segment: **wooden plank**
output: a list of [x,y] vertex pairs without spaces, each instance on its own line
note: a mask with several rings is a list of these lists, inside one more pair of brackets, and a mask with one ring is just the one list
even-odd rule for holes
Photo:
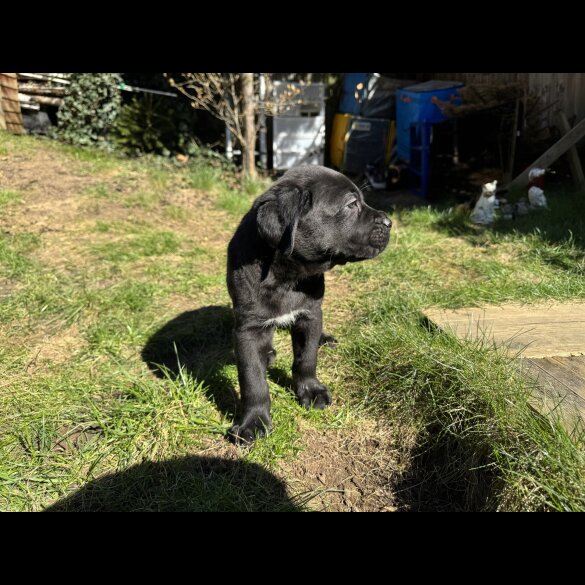
[[535,385],[531,389],[531,396],[528,403],[537,411],[546,416],[554,415],[559,417],[569,431],[582,426],[585,416],[585,400],[567,388],[546,370],[538,359],[525,358],[519,361],[522,373],[534,381]]
[[64,74],[60,74],[50,73],[46,74],[40,73],[18,73],[18,76],[25,79],[31,79],[35,80],[48,81],[65,85],[69,85],[71,81],[63,77]]
[[553,399],[561,399],[565,402],[575,407],[583,414],[585,414],[585,398],[580,387],[576,385],[574,379],[565,371],[552,365],[547,359],[525,358],[521,360],[521,369],[536,381],[539,386],[541,391],[545,393]]
[[24,130],[18,96],[18,83],[15,73],[0,73],[0,98],[2,101],[4,123],[7,131],[17,134],[24,134]]
[[441,314],[448,315],[453,318],[465,318],[469,315],[479,315],[484,318],[493,319],[505,317],[507,321],[511,318],[529,319],[529,322],[542,323],[560,321],[585,321],[585,301],[572,301],[564,303],[556,302],[536,303],[532,304],[510,303],[499,305],[487,305],[483,307],[472,307],[457,309],[446,309],[435,307],[425,309],[425,314]]
[[555,356],[548,359],[561,365],[565,368],[572,372],[575,377],[580,380],[580,384],[585,388],[585,357],[578,357],[568,358]]
[[19,83],[19,91],[21,94],[40,95],[45,95],[63,97],[66,93],[66,87],[54,87],[47,85],[40,85],[32,83]]
[[579,360],[583,357],[564,358],[560,359],[554,359],[550,357],[544,357],[539,360],[547,374],[553,377],[565,387],[578,396],[583,399],[585,405],[585,381],[579,376],[574,373],[568,366],[571,360]]
[[3,108],[5,113],[11,112],[17,114],[20,112],[20,105],[19,101],[16,101],[9,99],[4,98],[3,103]]
[[64,99],[63,98],[55,97],[42,96],[34,96],[34,102],[41,104],[51,105],[60,107],[63,103]]
[[18,84],[17,79],[15,74],[7,73],[2,73],[0,76],[0,84],[5,88],[16,90],[18,88]]
[[526,357],[565,356],[585,354],[585,303],[578,303],[526,305],[513,304],[500,306],[489,306],[482,308],[468,308],[456,310],[447,310],[431,308],[424,311],[425,316],[439,327],[446,330],[450,330],[461,339],[483,339],[487,342],[492,342],[499,346],[506,346],[514,353],[520,353]]
[[[569,148],[567,152],[567,156],[576,189],[585,191],[585,175],[580,160],[578,152],[574,145]],[[565,134],[570,131],[571,127],[564,112],[559,112],[558,117],[558,126],[562,133]]]
[[528,182],[528,175],[530,170],[535,167],[544,168],[548,167],[564,154],[582,138],[585,136],[585,118],[563,136],[552,146],[544,153],[539,157],[512,181],[505,187],[509,190],[516,188],[522,188],[526,186]]
[[585,302],[572,302],[566,303],[524,305],[514,304],[486,306],[482,308],[443,309],[433,307],[425,309],[424,313],[431,319],[447,320],[455,323],[481,320],[487,322],[501,322],[505,324],[516,323],[527,325],[535,325],[551,323],[585,323]]
[[20,113],[12,112],[5,112],[4,115],[7,124],[21,124],[21,118]]
[[520,99],[516,99],[514,117],[513,125],[512,130],[510,150],[508,160],[508,170],[505,175],[505,182],[511,181],[513,176],[516,148],[518,132],[518,122],[520,106]]
[[2,91],[0,87],[0,129],[6,130],[6,123],[3,110],[3,106]]

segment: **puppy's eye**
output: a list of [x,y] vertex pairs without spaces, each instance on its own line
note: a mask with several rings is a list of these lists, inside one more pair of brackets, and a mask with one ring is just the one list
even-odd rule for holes
[[359,206],[358,201],[356,200],[354,200],[352,201],[345,206],[348,208],[358,208]]

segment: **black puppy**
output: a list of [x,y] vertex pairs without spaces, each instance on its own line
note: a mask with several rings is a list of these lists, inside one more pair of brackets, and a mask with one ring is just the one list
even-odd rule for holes
[[294,356],[292,369],[294,390],[302,406],[323,409],[331,403],[331,395],[327,387],[319,382],[316,376],[317,354],[322,332],[322,301],[324,293],[324,272],[336,265],[370,259],[381,253],[388,244],[391,223],[384,213],[367,206],[358,187],[341,173],[319,166],[301,166],[290,170],[267,191],[255,200],[251,209],[243,218],[228,247],[227,284],[233,304],[235,322],[234,340],[242,405],[240,420],[229,431],[230,438],[236,442],[249,442],[271,429],[270,400],[265,371],[275,357],[272,341],[275,326],[290,326]]

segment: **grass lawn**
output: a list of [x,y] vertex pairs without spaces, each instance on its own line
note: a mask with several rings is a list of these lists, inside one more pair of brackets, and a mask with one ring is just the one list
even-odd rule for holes
[[[325,327],[341,341],[338,349],[321,349],[318,375],[332,389],[335,404],[328,411],[308,412],[297,404],[290,390],[291,343],[285,330],[276,333],[277,360],[269,372],[274,432],[245,451],[223,439],[237,409],[237,374],[231,351],[231,313],[224,280],[226,245],[240,217],[266,183],[239,183],[232,175],[201,160],[182,167],[156,158],[130,160],[93,150],[69,147],[45,139],[0,135],[0,510],[585,510],[585,462],[581,429],[566,430],[559,421],[539,416],[526,404],[531,382],[521,379],[511,358],[485,344],[468,344],[424,328],[420,311],[429,304],[453,308],[491,302],[585,299],[585,195],[559,191],[548,193],[551,210],[484,228],[473,227],[460,214],[423,207],[395,212],[391,246],[376,260],[337,268],[326,275]],[[389,202],[371,195],[372,203],[382,209]]]

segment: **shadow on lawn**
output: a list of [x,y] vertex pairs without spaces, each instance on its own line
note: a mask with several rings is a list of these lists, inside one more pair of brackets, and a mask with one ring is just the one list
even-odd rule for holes
[[414,512],[425,512],[496,511],[503,484],[501,473],[494,467],[491,451],[488,446],[475,447],[465,438],[450,436],[437,424],[430,424],[425,430],[418,446],[409,454],[410,466],[399,478],[393,487],[398,507],[403,510]]
[[[225,373],[225,365],[236,365],[232,342],[233,315],[230,306],[208,306],[182,313],[170,321],[150,337],[141,353],[142,358],[157,377],[165,377],[161,367],[173,376],[180,376],[179,365],[194,378],[204,383],[208,398],[214,402],[222,414],[235,418],[239,402],[232,380]],[[277,367],[268,367],[267,375],[272,381],[294,394],[292,379],[289,372]],[[329,340],[326,333],[319,345],[328,345],[336,340]]]
[[102,477],[89,483],[78,491],[66,497],[45,509],[49,512],[93,511],[97,512],[152,511],[302,511],[287,495],[284,483],[259,465],[239,460],[190,456],[161,462],[146,462],[123,471]]
[[161,365],[170,375],[179,376],[179,365],[194,378],[204,383],[209,397],[223,414],[234,417],[238,402],[233,384],[224,371],[225,365],[236,364],[232,348],[232,332],[233,320],[231,308],[227,306],[206,306],[195,310],[184,312],[167,323],[148,340],[142,351],[142,358],[157,376],[164,377]]

